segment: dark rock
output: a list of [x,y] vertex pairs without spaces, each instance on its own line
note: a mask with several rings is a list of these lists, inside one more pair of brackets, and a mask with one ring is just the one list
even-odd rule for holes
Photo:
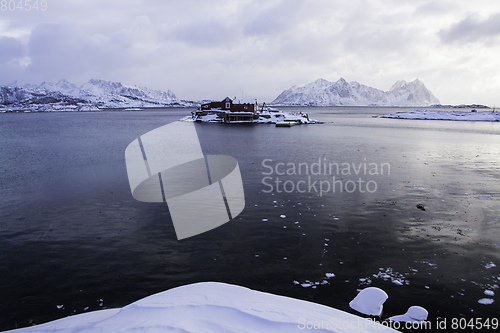
[[421,210],[424,211],[426,210],[424,205],[422,204],[417,204],[416,207]]

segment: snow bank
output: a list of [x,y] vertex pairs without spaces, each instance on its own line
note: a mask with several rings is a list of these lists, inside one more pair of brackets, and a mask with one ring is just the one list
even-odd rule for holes
[[382,116],[384,118],[409,119],[434,120],[445,120],[468,121],[500,121],[500,113],[491,111],[472,112],[464,111],[446,111],[424,110],[412,110],[410,111],[393,113]]
[[179,287],[147,297],[120,309],[110,309],[73,316],[36,326],[10,331],[18,333],[33,332],[69,333],[78,332],[185,332],[201,333],[206,332],[270,332],[277,333],[301,332],[312,329],[316,332],[398,332],[387,327],[376,324],[372,321],[329,307],[309,302],[252,290],[244,287],[214,282],[204,282]]

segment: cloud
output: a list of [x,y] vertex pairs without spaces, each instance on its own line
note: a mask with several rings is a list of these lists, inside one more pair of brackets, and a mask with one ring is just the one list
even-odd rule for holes
[[18,40],[14,38],[10,37],[0,37],[0,63],[5,64],[25,57],[27,50],[26,46]]
[[222,23],[217,20],[205,20],[203,21],[195,21],[180,25],[171,31],[168,35],[174,39],[180,41],[199,47],[229,47],[238,38],[238,31],[234,29],[231,25]]
[[83,74],[87,76],[100,76],[126,65],[127,51],[131,44],[125,31],[120,31],[108,37],[100,34],[87,34],[72,23],[65,21],[56,22],[39,24],[32,32],[28,43],[30,62],[25,71],[27,76],[41,80],[56,80],[63,78],[79,77]]
[[281,1],[273,5],[266,8],[265,3],[253,3],[246,9],[242,10],[240,21],[248,23],[244,23],[243,34],[247,36],[274,35],[282,33],[292,28],[297,25],[297,21],[304,20],[305,16],[302,10],[304,6],[304,1]]
[[485,19],[481,19],[476,15],[469,15],[460,21],[452,25],[448,28],[440,30],[438,34],[441,38],[443,42],[447,43],[464,42],[462,43],[479,42],[479,41],[489,43],[492,37],[496,37],[500,35],[500,13],[495,13]]
[[23,69],[28,61],[27,54],[27,47],[22,42],[15,38],[9,37],[0,37],[0,76],[4,82],[6,84],[10,83],[15,80],[19,79],[19,74]]

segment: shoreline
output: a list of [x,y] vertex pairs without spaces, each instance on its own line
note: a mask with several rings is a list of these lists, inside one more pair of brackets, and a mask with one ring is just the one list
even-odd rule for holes
[[477,111],[473,110],[469,111],[457,111],[427,110],[423,109],[421,110],[413,110],[388,114],[381,116],[380,118],[400,119],[417,120],[436,120],[459,121],[481,121],[496,122],[500,121],[500,112],[490,111]]

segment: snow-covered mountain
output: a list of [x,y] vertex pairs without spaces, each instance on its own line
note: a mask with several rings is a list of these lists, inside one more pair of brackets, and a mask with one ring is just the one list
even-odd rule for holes
[[337,82],[330,82],[323,79],[319,79],[313,82],[300,87],[296,86],[282,92],[275,100],[270,103],[271,105],[332,106],[425,106],[433,104],[439,104],[439,100],[428,90],[422,82],[417,79],[413,81],[409,82],[402,80],[396,82],[389,91],[385,92],[384,91],[361,84],[355,81],[348,82],[341,77]]
[[179,101],[170,90],[166,92],[137,86],[129,87],[116,82],[92,79],[80,87],[63,79],[56,83],[44,82],[39,85],[28,84],[21,87],[15,80],[12,84],[5,86],[0,86],[0,107],[25,109],[35,111],[66,110],[83,110],[109,108],[134,107],[189,106],[197,105],[191,101]]

